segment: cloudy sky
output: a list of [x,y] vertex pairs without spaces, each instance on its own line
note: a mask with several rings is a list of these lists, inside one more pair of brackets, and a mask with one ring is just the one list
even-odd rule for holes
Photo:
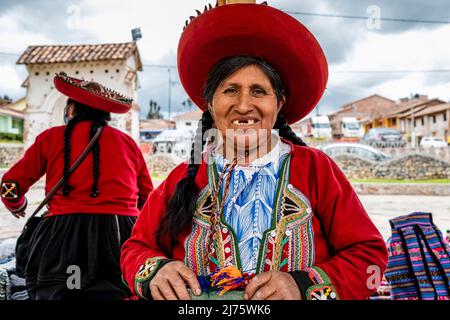
[[[344,104],[376,93],[392,99],[397,99],[419,93],[450,101],[450,0],[271,0],[269,4],[290,13],[312,31],[322,46],[329,62],[330,76],[328,87],[319,105],[320,114],[332,111]],[[130,29],[141,27],[143,37],[138,43],[141,56],[146,66],[140,75],[141,87],[139,94],[139,102],[143,110],[142,115],[146,113],[149,99],[155,100],[166,110],[168,105],[168,70],[153,65],[175,65],[177,44],[185,20],[197,10],[204,7],[208,0],[174,0],[168,1],[150,0],[94,0],[55,1],[51,0],[0,0],[0,95],[6,94],[16,99],[25,95],[25,90],[19,86],[27,76],[25,67],[15,65],[15,61],[28,45],[63,44],[84,44],[125,42],[131,40]],[[177,70],[172,68],[172,110],[183,111],[181,104],[187,97],[178,81]],[[337,16],[367,17],[367,19],[336,17]],[[389,19],[402,19],[408,22],[393,21]],[[373,19],[379,16],[381,20]]]

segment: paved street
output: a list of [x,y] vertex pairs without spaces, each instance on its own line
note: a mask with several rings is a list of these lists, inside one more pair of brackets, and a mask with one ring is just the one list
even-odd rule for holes
[[[390,235],[389,219],[416,211],[429,212],[433,213],[434,223],[444,232],[450,228],[450,198],[446,197],[426,196],[361,196],[360,198],[367,211],[386,240]],[[16,219],[0,204],[0,240],[18,236],[26,219]],[[42,181],[29,191],[28,196],[29,204],[27,212],[31,213],[37,206],[44,197],[43,188],[43,183]],[[161,181],[154,181],[154,185],[158,185]]]

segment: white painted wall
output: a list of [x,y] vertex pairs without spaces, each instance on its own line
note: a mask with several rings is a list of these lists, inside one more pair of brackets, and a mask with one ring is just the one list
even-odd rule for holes
[[179,129],[189,129],[191,130],[195,133],[197,129],[198,125],[198,120],[179,120],[181,121],[176,121],[176,128]]

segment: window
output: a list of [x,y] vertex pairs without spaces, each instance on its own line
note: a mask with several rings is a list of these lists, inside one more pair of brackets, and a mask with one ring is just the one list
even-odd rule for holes
[[190,122],[186,122],[185,125],[188,126],[192,126],[192,123]]
[[330,124],[326,123],[314,123],[313,126],[313,128],[324,129],[326,129],[331,128]]
[[416,121],[416,119],[414,119],[414,127],[416,127],[417,126]]
[[443,115],[444,119],[444,121],[447,121],[447,115],[445,112]]
[[424,118],[421,118],[421,123],[423,127],[424,125]]
[[17,119],[12,119],[12,123],[11,125],[13,129],[20,129],[20,123],[21,121]]
[[377,160],[378,158],[376,154],[370,151],[363,148],[357,147],[351,147],[349,151],[351,153],[359,156],[363,158],[373,160]]
[[436,115],[434,115],[433,118],[433,123],[436,123]]

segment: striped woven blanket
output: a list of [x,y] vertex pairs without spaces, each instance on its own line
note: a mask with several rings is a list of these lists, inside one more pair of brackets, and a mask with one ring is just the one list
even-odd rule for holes
[[450,267],[449,246],[444,240],[443,236],[440,230],[434,225],[431,213],[423,213],[417,212],[390,220],[392,231],[392,236],[388,241],[388,248],[389,256],[388,265],[385,276],[391,287],[391,299],[397,299],[450,300]]

